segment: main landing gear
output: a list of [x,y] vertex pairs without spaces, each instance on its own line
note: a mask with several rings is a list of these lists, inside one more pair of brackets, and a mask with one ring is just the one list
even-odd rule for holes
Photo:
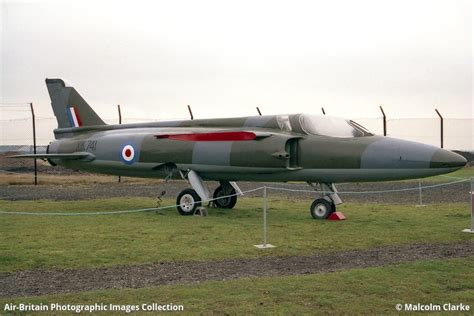
[[341,204],[342,202],[337,193],[337,189],[335,188],[334,184],[330,183],[319,183],[320,188],[319,192],[316,186],[312,183],[307,183],[314,188],[322,197],[318,198],[314,200],[310,207],[310,212],[311,216],[315,219],[327,219],[332,213],[336,211],[336,205]]
[[[202,201],[208,201],[211,199],[209,190],[204,184],[202,179],[194,170],[189,170],[184,178],[188,180],[193,189],[188,188],[180,192],[177,198],[176,204],[178,213],[183,216],[194,215],[198,208],[202,208]],[[220,208],[231,209],[236,205],[237,199],[236,193],[242,194],[240,189],[235,182],[221,181],[219,187],[217,187],[213,194],[213,198],[218,198],[212,202],[215,206]]]
[[213,202],[215,206],[220,208],[231,209],[235,206],[237,202],[237,198],[236,191],[232,185],[228,182],[224,181],[221,181],[219,186],[215,189],[213,196],[214,200]]

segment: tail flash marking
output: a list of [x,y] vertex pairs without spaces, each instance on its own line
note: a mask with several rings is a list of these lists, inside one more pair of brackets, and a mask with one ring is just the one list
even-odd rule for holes
[[74,106],[72,106],[67,108],[67,112],[69,121],[72,127],[81,127],[82,125],[81,119],[80,118],[79,113],[76,107]]

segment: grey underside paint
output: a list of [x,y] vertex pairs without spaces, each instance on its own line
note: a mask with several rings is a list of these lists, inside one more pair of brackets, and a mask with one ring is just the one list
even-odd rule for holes
[[[458,168],[433,168],[411,169],[316,169],[290,170],[279,168],[265,168],[235,167],[212,165],[197,165],[178,165],[180,169],[186,170],[190,169],[196,171],[204,180],[251,181],[265,181],[276,182],[295,181],[328,182],[336,183],[341,182],[354,182],[395,180],[421,178],[454,171]],[[55,160],[54,162],[65,166],[71,168],[107,174],[149,178],[163,178],[168,175],[161,170],[151,170],[158,164],[150,163],[136,163],[132,169],[120,162],[104,161],[97,160],[90,162],[68,161],[63,161]]]

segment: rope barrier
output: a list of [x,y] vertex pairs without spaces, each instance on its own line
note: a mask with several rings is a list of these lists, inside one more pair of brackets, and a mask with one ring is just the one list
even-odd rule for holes
[[[70,216],[93,215],[99,215],[120,214],[124,214],[145,212],[166,209],[171,208],[175,208],[181,205],[171,205],[167,206],[152,208],[148,208],[132,210],[115,211],[101,212],[73,212],[69,213],[61,212],[50,212],[46,213],[36,212],[18,212],[0,211],[0,214],[25,215],[41,215],[41,216],[45,215],[50,216]],[[216,198],[195,202],[193,204],[209,202],[230,197],[239,195],[243,195],[246,193],[254,192],[262,189],[265,187],[260,187],[246,191],[242,191],[242,193],[237,193],[229,195]]]
[[468,178],[458,177],[443,175],[439,175],[437,176],[442,177],[450,179],[459,179],[457,180],[466,179],[470,179]]
[[75,212],[71,213],[47,212],[46,213],[40,212],[18,212],[0,211],[0,214],[24,215],[30,215],[53,216],[70,216],[93,215],[99,215],[120,214],[135,213],[144,212],[162,209],[176,207],[174,206],[165,206],[167,207],[157,208],[149,208],[133,210],[116,211],[102,212]]
[[[100,212],[45,212],[47,213],[39,212],[20,212],[0,211],[0,214],[21,215],[60,216],[71,216],[94,215],[102,215],[125,214],[145,212],[154,211],[178,207],[180,204],[160,207],[139,209],[133,210],[114,211]],[[265,189],[293,192],[315,193],[315,190],[301,190],[277,187],[263,186],[233,194],[201,201],[195,202],[192,204],[211,202],[219,199],[223,199],[239,195],[243,195],[246,193],[254,192]],[[420,190],[420,187],[413,187],[409,188],[397,189],[390,190],[368,191],[346,191],[336,192],[339,194],[373,194],[397,192],[402,192]],[[421,187],[421,189],[427,189],[456,184],[469,181],[469,179],[463,179],[461,180],[438,184],[425,186]]]
[[[407,191],[418,190],[421,188],[419,187],[410,187],[412,188],[395,189],[389,190],[367,191],[339,191],[334,193],[343,194],[374,194],[385,193],[402,192]],[[426,189],[439,187],[469,181],[469,179],[462,179],[464,180],[453,181],[451,182],[432,185],[422,186],[421,189]],[[276,187],[267,187],[267,189],[275,190],[279,190],[293,192],[300,192],[313,193],[317,191],[313,190],[299,190],[286,188]]]

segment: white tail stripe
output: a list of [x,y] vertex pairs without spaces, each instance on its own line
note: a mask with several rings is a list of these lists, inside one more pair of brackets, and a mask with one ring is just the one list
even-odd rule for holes
[[79,123],[76,115],[76,112],[75,112],[73,107],[69,107],[68,109],[70,112],[70,114],[74,124],[74,127],[79,127]]

